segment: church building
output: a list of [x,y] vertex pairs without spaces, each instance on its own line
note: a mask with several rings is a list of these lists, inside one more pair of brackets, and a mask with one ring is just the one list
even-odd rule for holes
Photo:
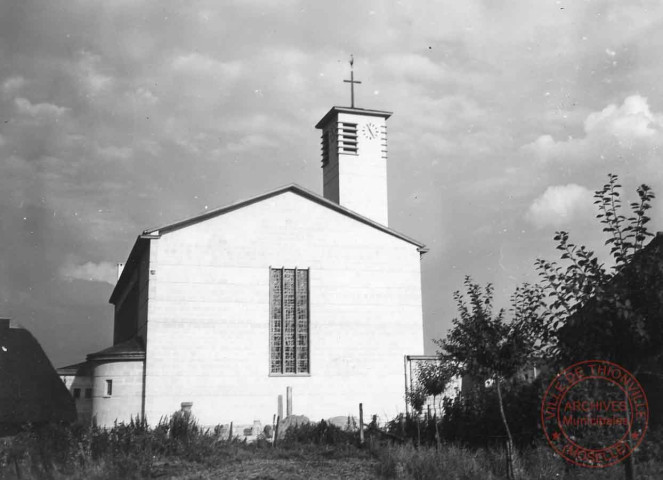
[[361,401],[365,414],[391,418],[405,409],[403,365],[405,355],[424,354],[420,258],[426,250],[423,244],[388,227],[387,149],[387,121],[391,112],[350,107],[332,107],[315,126],[322,132],[323,196],[293,184],[184,220],[144,231],[138,236],[109,300],[114,307],[114,335],[112,347],[89,355],[85,363],[60,373],[72,375],[67,385],[82,385],[77,402],[87,402],[84,411],[100,425],[110,425],[143,414],[151,424],[183,407],[190,410],[201,424],[210,426],[234,421],[271,423],[280,398],[292,397],[292,413],[305,415],[313,420],[357,413]]

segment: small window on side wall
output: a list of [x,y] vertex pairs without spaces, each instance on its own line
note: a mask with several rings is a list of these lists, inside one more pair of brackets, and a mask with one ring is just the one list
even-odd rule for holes
[[106,380],[105,391],[105,395],[108,396],[112,396],[113,388],[112,380],[108,379],[110,380]]
[[74,388],[73,393],[73,398],[75,399],[79,399],[81,395],[81,389],[79,388]]
[[85,391],[85,398],[88,399],[92,398],[92,389],[90,388],[86,388]]

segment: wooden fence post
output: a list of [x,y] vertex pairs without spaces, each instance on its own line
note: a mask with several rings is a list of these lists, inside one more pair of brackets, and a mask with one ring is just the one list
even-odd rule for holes
[[14,465],[16,474],[18,480],[21,480],[22,478],[21,470],[19,464],[18,459],[15,455],[13,461]]
[[276,426],[274,432],[274,436],[273,442],[272,444],[274,449],[276,446],[278,437],[279,427],[281,417],[279,416],[277,416],[276,421]]
[[287,415],[288,417],[292,415],[292,387],[288,386],[287,389],[286,396],[287,394],[286,405],[286,409]]
[[359,441],[360,445],[364,445],[364,431],[363,410],[363,404],[359,402]]

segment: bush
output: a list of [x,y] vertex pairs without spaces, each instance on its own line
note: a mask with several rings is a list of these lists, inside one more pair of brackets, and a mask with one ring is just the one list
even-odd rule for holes
[[[371,440],[370,431],[379,436],[377,425],[367,429],[367,448],[357,449],[358,434],[326,423],[303,424],[289,429],[281,444],[286,448],[275,448],[263,439],[252,445],[220,438],[221,428],[211,431],[201,428],[192,416],[178,416],[163,419],[152,429],[140,418],[105,429],[95,427],[56,425],[31,426],[13,438],[0,440],[0,478],[16,478],[11,472],[18,466],[23,478],[54,478],[97,479],[173,477],[189,468],[207,468],[254,459],[276,459],[295,462],[327,461],[331,459],[350,459],[373,462],[378,477],[388,479],[428,479],[447,478],[451,480],[495,479],[504,477],[504,454],[500,448],[471,447],[445,443],[439,449],[423,446],[416,448],[412,444],[390,445]],[[620,466],[598,472],[569,466],[542,441],[537,447],[520,449],[520,478],[539,480],[562,478],[571,480],[622,479],[623,472]],[[649,433],[636,458],[639,479],[663,478],[660,456],[663,451],[663,432],[653,431]],[[398,430],[416,428],[415,419],[401,417],[390,423],[390,428]],[[422,422],[422,429],[428,435],[429,426]]]
[[[495,390],[491,387],[468,393],[465,397],[459,396],[452,400],[445,398],[444,413],[439,429],[443,440],[461,444],[474,448],[502,447],[507,438],[500,415]],[[540,418],[541,396],[544,389],[542,382],[543,374],[533,382],[512,381],[503,385],[504,408],[516,445],[520,448],[532,447],[541,436],[539,425]]]
[[332,424],[328,424],[324,419],[317,423],[305,423],[298,425],[289,427],[281,444],[284,446],[291,446],[301,444],[308,444],[334,446],[345,445],[353,445],[357,443],[358,439],[358,434],[347,429],[342,429]]
[[380,447],[374,452],[379,462],[376,468],[376,473],[383,478],[393,479],[398,478],[404,478],[420,480],[436,480],[442,478],[458,480],[473,480],[477,479],[488,480],[500,478],[491,469],[486,457],[478,452],[455,446],[444,446],[440,452],[432,448],[415,448],[411,445]]
[[49,424],[26,426],[25,431],[0,444],[0,467],[12,466],[19,472],[27,468],[37,477],[52,477],[55,472],[69,476],[79,471],[89,469],[97,470],[102,465],[103,478],[142,478],[151,476],[156,460],[163,458],[173,458],[195,462],[206,462],[219,460],[218,453],[219,436],[202,429],[191,415],[177,412],[169,419],[163,418],[156,427],[150,428],[144,418],[133,418],[127,423],[115,423],[112,428],[106,429],[95,426]]

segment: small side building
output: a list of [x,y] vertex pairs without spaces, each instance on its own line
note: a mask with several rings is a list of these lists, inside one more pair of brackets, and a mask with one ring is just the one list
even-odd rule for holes
[[86,361],[75,364],[66,366],[57,369],[57,373],[65,386],[68,390],[74,401],[79,421],[86,424],[90,422],[92,417],[92,385],[89,365]]
[[116,421],[128,421],[132,417],[140,416],[143,410],[143,381],[145,361],[145,349],[140,338],[134,338],[98,352],[89,354],[86,362],[75,364],[58,369],[58,374],[75,401],[78,414],[78,420],[84,423],[89,423],[94,419],[100,425],[111,425]]

